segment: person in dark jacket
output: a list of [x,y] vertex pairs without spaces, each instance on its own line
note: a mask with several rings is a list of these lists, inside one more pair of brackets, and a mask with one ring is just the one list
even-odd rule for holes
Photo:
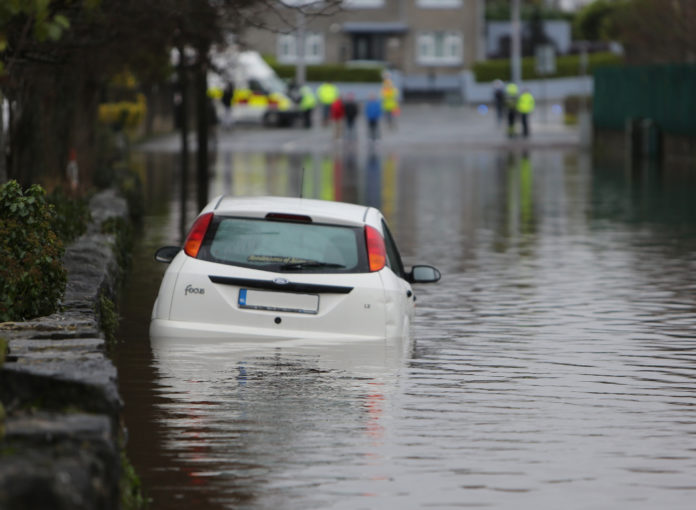
[[223,128],[228,129],[232,124],[232,105],[234,97],[234,86],[232,83],[228,83],[225,88],[222,96],[221,100],[224,110],[223,124]]
[[355,139],[355,121],[359,113],[359,108],[358,104],[355,100],[354,94],[350,93],[348,93],[344,102],[344,112],[346,127],[346,131],[345,136],[350,139]]

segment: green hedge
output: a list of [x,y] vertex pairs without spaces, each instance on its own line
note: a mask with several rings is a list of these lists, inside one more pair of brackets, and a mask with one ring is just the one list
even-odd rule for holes
[[[338,64],[326,64],[324,65],[310,65],[306,67],[306,79],[310,82],[321,82],[325,81],[340,82],[364,82],[379,83],[382,79],[382,67],[350,67]],[[295,65],[278,64],[272,57],[263,57],[274,70],[280,78],[289,80],[295,78]]]
[[24,320],[55,312],[66,285],[66,273],[61,260],[64,250],[63,242],[54,232],[55,208],[46,201],[44,190],[39,185],[34,185],[24,191],[16,181],[9,181],[0,187],[0,262],[0,322]]
[[[577,76],[580,74],[580,55],[564,55],[556,57],[556,74],[543,76],[536,73],[534,57],[526,57],[522,59],[522,79],[527,80],[545,78],[553,78]],[[499,79],[506,81],[510,79],[510,59],[494,59],[489,61],[476,62],[473,67],[477,82],[489,82]],[[623,65],[623,58],[612,53],[594,53],[588,55],[588,66],[587,73],[592,74],[594,70],[601,67]]]
[[56,188],[51,194],[46,197],[47,202],[51,204],[55,212],[52,222],[52,229],[65,245],[73,241],[86,232],[88,224],[91,219],[91,215],[87,200],[80,198],[71,197],[61,188]]

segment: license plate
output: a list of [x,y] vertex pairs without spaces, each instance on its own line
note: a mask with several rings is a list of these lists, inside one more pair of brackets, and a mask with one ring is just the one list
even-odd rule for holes
[[238,304],[241,308],[271,311],[313,314],[317,314],[319,306],[319,296],[314,294],[304,294],[246,289],[240,289],[239,293]]

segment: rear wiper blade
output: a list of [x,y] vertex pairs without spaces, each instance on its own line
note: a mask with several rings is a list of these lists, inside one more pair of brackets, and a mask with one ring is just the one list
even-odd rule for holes
[[341,264],[324,262],[316,261],[303,261],[301,262],[287,263],[280,266],[280,269],[287,270],[299,269],[312,268],[343,268],[347,267]]

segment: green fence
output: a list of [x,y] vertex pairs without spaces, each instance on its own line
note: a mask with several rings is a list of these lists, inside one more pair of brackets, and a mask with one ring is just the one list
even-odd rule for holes
[[628,119],[644,118],[653,120],[664,133],[679,135],[696,136],[696,64],[675,64],[655,66],[608,68],[597,69],[594,74],[594,91],[593,114],[595,128],[624,131]]

